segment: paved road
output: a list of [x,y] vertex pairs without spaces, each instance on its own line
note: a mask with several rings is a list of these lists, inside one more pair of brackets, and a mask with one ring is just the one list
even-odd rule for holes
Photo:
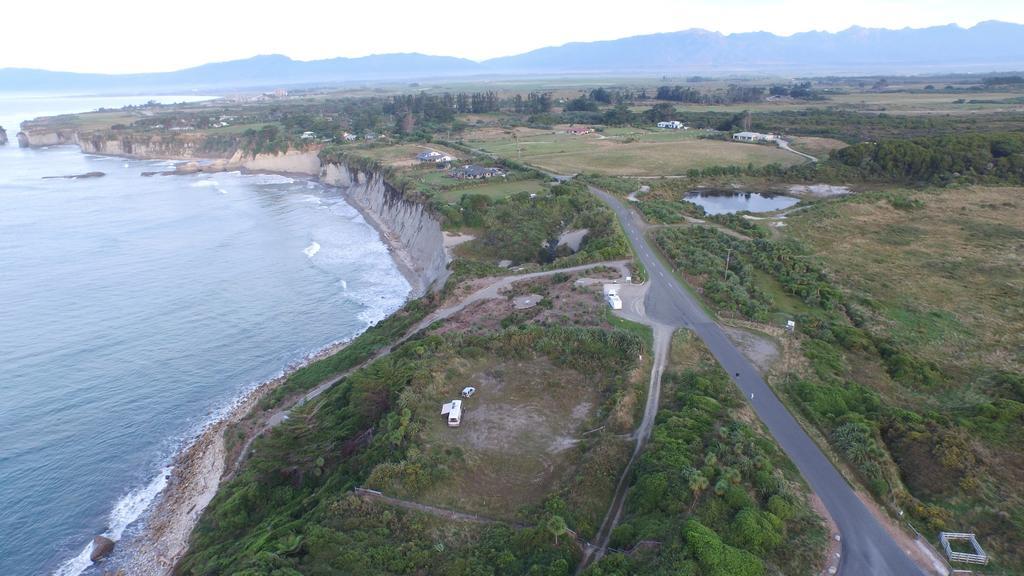
[[842,553],[839,574],[853,576],[916,576],[924,574],[897,545],[879,522],[858,498],[849,485],[781,403],[753,366],[731,342],[723,331],[655,255],[644,236],[642,222],[635,213],[609,194],[592,187],[591,191],[608,204],[616,213],[646,270],[651,283],[645,302],[645,311],[650,320],[665,325],[688,328],[699,336],[750,402],[759,417],[808,482],[811,488],[821,499],[838,526],[842,539]]

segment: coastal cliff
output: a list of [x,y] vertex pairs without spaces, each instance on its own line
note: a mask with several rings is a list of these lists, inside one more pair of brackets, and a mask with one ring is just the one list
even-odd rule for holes
[[342,188],[351,202],[380,230],[388,243],[396,248],[396,256],[419,283],[413,286],[413,296],[420,296],[428,290],[442,285],[447,275],[447,257],[444,248],[444,237],[439,220],[425,204],[409,200],[398,190],[386,181],[383,175],[375,172],[366,172],[342,163],[324,163],[320,173],[320,180],[325,184]]
[[81,133],[43,120],[23,123],[17,138],[22,148],[76,143],[84,153],[144,159],[185,160],[174,171],[180,174],[237,170],[261,172],[300,174],[318,178],[322,183],[344,189],[349,200],[380,233],[392,249],[393,255],[412,285],[412,297],[422,296],[429,288],[439,286],[446,277],[447,256],[444,247],[444,237],[439,219],[426,204],[408,199],[402,192],[387,182],[383,174],[364,168],[357,168],[343,160],[322,163],[317,148],[292,149],[281,152],[256,154],[233,148],[214,149],[202,134],[193,132],[157,133],[124,132],[109,130]]
[[[88,133],[76,136],[76,142],[84,153],[147,159],[194,159],[208,156],[198,153],[202,140],[178,135],[144,135],[132,134],[121,136],[105,133]],[[34,136],[30,145],[36,145]]]
[[19,147],[26,148],[70,144],[78,144],[78,136],[77,132],[73,130],[53,129],[34,130],[26,127],[23,123],[23,129],[16,136],[18,140]]

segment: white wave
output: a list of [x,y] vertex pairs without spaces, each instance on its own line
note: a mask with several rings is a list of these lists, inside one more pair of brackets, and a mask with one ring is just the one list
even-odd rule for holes
[[321,247],[322,246],[318,243],[314,241],[302,251],[309,258],[311,258],[320,251]]
[[226,195],[228,193],[225,189],[218,187],[217,186],[217,191],[221,193]]
[[218,183],[212,179],[204,179],[192,183],[190,186],[199,188],[206,187],[217,187]]
[[347,291],[348,288],[347,283],[345,280],[340,280],[339,283],[342,288],[342,289]]
[[[147,485],[133,490],[118,500],[109,516],[108,523],[109,528],[102,535],[115,541],[120,540],[127,527],[140,518],[149,507],[157,496],[167,486],[167,478],[171,471],[171,466],[165,466]],[[54,574],[56,576],[77,576],[86,570],[93,563],[90,559],[93,543],[89,542],[78,555],[70,559],[60,566]]]
[[284,176],[276,174],[253,174],[251,175],[246,175],[245,179],[250,182],[257,185],[286,184],[290,184],[295,182],[294,179]]
[[130,164],[126,162],[123,164],[123,168],[129,168],[130,166]]

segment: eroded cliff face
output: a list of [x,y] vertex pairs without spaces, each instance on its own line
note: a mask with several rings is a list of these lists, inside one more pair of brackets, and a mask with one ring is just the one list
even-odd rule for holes
[[144,159],[178,159],[187,160],[199,157],[198,153],[199,141],[191,138],[173,136],[132,134],[123,136],[115,136],[104,133],[84,134],[77,138],[77,142],[83,152],[102,155],[119,156]]
[[318,176],[321,168],[317,150],[289,150],[281,153],[251,154],[239,150],[218,154],[203,147],[204,139],[199,135],[155,135],[133,134],[121,136],[105,132],[81,135],[78,139],[80,148],[87,153],[144,159],[193,160],[212,160],[212,162],[183,165],[181,171],[186,172],[204,171],[211,172],[242,169],[257,172],[291,173]]
[[328,163],[321,168],[320,178],[323,183],[342,188],[351,202],[355,205],[384,232],[386,241],[393,246],[397,244],[396,255],[419,280],[419,286],[413,286],[413,296],[420,296],[429,289],[440,289],[447,277],[447,259],[444,247],[444,238],[439,219],[423,204],[406,199],[400,191],[389,185],[380,174],[354,170],[343,164]]
[[78,136],[76,132],[69,130],[37,130],[25,129],[17,133],[18,145],[23,148],[48,146],[78,143]]
[[242,168],[253,171],[294,173],[318,176],[321,171],[321,164],[317,150],[289,150],[285,152],[276,154],[266,154],[248,155],[239,150],[231,158],[228,162],[229,166]]

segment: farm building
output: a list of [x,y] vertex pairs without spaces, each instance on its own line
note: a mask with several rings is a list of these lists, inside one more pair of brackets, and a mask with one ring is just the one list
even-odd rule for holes
[[301,134],[301,139],[305,140],[310,139],[314,139],[317,137],[315,132],[310,131],[306,131]]
[[448,175],[457,179],[482,179],[491,178],[497,176],[505,176],[505,172],[499,168],[493,167],[484,167],[476,165],[467,165],[452,171]]
[[442,405],[441,415],[447,416],[447,422],[449,427],[459,427],[461,423],[462,404],[462,400],[453,400],[450,402]]
[[664,121],[662,122],[658,122],[657,125],[658,128],[673,129],[686,129],[682,122],[676,121]]
[[584,135],[589,134],[594,132],[594,129],[590,127],[580,126],[572,126],[567,129],[566,133],[574,135]]
[[740,132],[733,134],[732,139],[735,141],[757,143],[770,142],[774,142],[777,137],[773,134],[765,134],[753,132],[748,132]]

